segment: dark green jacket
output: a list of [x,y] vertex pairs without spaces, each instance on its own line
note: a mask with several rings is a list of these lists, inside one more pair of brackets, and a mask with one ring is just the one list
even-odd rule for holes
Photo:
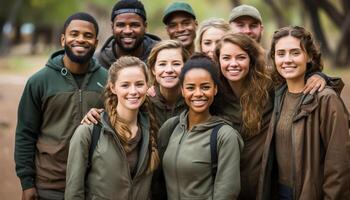
[[91,160],[91,170],[84,180],[86,171],[89,148],[91,144],[92,125],[80,125],[76,130],[72,138],[69,153],[67,168],[67,188],[65,192],[65,199],[70,200],[84,200],[97,199],[120,200],[148,200],[150,191],[152,173],[145,175],[148,166],[150,157],[149,144],[149,132],[150,126],[147,113],[140,112],[138,116],[138,124],[140,124],[142,140],[139,143],[139,150],[136,175],[133,178],[131,177],[127,157],[120,140],[111,126],[110,126],[108,117],[106,113],[102,113],[101,122],[102,127],[101,134]]
[[90,62],[88,71],[85,76],[80,90],[73,76],[63,65],[63,59],[64,51],[62,50],[53,54],[47,63],[46,66],[29,78],[25,87],[19,104],[18,113],[18,121],[16,130],[15,153],[16,171],[22,185],[22,189],[27,189],[33,187],[45,189],[65,190],[65,183],[66,163],[70,138],[84,115],[92,107],[99,108],[103,106],[101,92],[106,81],[107,77],[107,71],[103,68],[93,59]]
[[160,91],[159,87],[155,86],[156,94],[154,97],[150,97],[150,101],[151,101],[154,113],[159,127],[167,120],[172,117],[177,116],[186,109],[187,105],[185,104],[184,100],[181,95],[180,95],[178,99],[173,107],[167,106],[166,101],[160,92]]

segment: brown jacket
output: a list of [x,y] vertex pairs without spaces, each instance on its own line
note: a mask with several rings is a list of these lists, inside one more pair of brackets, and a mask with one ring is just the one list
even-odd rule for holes
[[[315,95],[304,95],[298,107],[295,115],[293,119],[292,130],[292,138],[293,154],[292,158],[293,195],[293,199],[332,199],[337,200],[342,199],[350,199],[350,142],[348,122],[348,113],[342,101],[339,97],[332,89],[327,88]],[[287,89],[286,84],[276,91],[274,113],[271,120],[271,125],[264,148],[262,163],[262,173],[259,179],[258,193],[257,199],[273,199],[272,194],[277,195],[276,188],[277,176],[276,163],[274,155],[274,138],[275,128],[280,115],[281,108],[284,95]]]
[[241,112],[240,99],[233,94],[234,93],[228,91],[225,103],[223,105],[224,118],[231,122],[231,125],[242,135],[244,142],[244,146],[243,150],[241,154],[240,166],[241,174],[241,191],[239,195],[239,200],[247,200],[256,199],[256,194],[258,182],[258,178],[260,174],[261,163],[262,159],[262,155],[264,151],[264,145],[266,138],[273,109],[273,101],[274,93],[270,91],[270,100],[265,106],[265,107],[262,119],[262,126],[260,131],[255,134],[251,136],[244,136],[245,131],[242,125]]

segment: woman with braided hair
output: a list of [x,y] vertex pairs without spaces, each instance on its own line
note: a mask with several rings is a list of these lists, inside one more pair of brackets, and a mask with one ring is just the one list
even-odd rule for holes
[[158,130],[157,124],[152,113],[148,111],[148,100],[146,94],[149,87],[149,73],[145,64],[139,59],[135,57],[121,57],[109,68],[108,82],[105,88],[105,111],[101,113],[101,120],[97,126],[101,127],[100,137],[91,159],[91,167],[87,168],[89,150],[91,143],[94,125],[81,124],[76,130],[71,140],[67,168],[67,187],[65,199],[138,199],[136,200],[148,199],[150,189],[152,174],[159,164],[158,152],[156,146],[156,134]]

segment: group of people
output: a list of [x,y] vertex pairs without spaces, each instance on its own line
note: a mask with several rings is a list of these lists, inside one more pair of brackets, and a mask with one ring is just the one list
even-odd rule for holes
[[233,8],[228,21],[218,18],[211,18],[202,22],[197,30],[198,23],[193,8],[186,2],[173,2],[164,11],[162,19],[170,39],[164,40],[147,32],[147,16],[143,4],[136,0],[121,0],[114,5],[111,15],[112,36],[106,41],[99,52],[95,53],[98,42],[98,24],[90,14],[82,12],[76,13],[67,18],[61,37],[62,50],[53,53],[46,65],[28,80],[19,104],[15,146],[16,171],[21,183],[23,200],[42,199],[46,200],[97,199],[144,200],[183,199],[257,199],[261,200],[278,199],[350,199],[350,151],[349,114],[340,97],[343,82],[338,78],[331,78],[322,73],[323,64],[321,54],[310,32],[299,26],[283,27],[275,32],[272,39],[270,50],[266,50],[259,44],[263,30],[262,17],[254,6],[243,5]]

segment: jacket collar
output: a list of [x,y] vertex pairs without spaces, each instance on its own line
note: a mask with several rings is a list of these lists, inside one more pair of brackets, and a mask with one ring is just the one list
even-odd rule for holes
[[[296,121],[304,117],[309,115],[311,113],[318,107],[319,103],[317,96],[317,92],[313,94],[303,94],[303,96],[302,96],[299,104],[298,105],[297,111],[294,117],[293,121]],[[280,112],[282,108],[282,102],[286,92],[287,92],[287,84],[284,84],[277,89],[275,93],[275,100],[276,104],[275,105]]]

